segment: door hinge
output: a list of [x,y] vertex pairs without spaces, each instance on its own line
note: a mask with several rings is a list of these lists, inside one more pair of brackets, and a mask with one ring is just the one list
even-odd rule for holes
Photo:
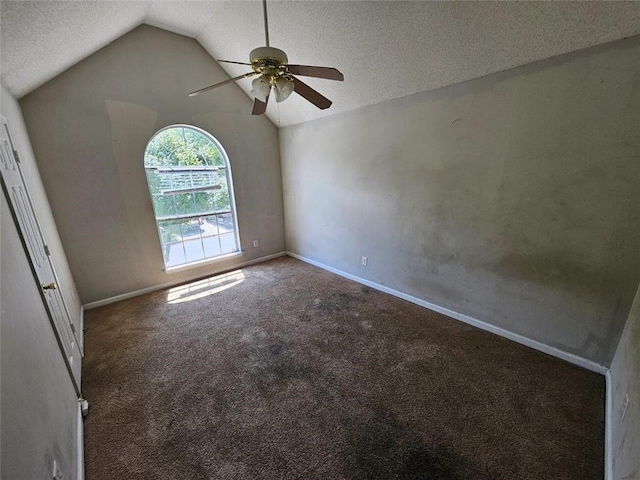
[[70,323],[70,327],[72,331],[75,335],[76,332],[76,329],[73,323]]
[[18,153],[17,150],[14,149],[13,152],[13,154],[17,163],[20,163],[20,158]]
[[48,245],[44,245],[45,254],[48,256],[51,256],[50,251]]

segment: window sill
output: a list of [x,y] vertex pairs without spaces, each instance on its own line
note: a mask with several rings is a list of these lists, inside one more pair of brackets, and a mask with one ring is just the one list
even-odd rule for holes
[[176,273],[187,270],[208,265],[213,264],[236,257],[242,256],[244,252],[242,251],[235,252],[220,256],[199,261],[168,267],[164,269],[165,274],[169,274]]

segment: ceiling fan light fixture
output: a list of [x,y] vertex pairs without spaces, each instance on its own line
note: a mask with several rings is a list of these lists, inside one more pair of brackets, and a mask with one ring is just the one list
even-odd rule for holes
[[275,98],[278,103],[283,101],[287,99],[291,94],[294,90],[294,84],[292,80],[286,78],[281,76],[275,82]]
[[261,75],[252,81],[252,88],[251,93],[254,97],[263,102],[266,103],[267,99],[269,95],[271,86],[269,77],[265,75]]

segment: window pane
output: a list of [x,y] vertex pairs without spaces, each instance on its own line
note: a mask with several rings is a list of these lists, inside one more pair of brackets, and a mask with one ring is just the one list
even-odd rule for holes
[[182,242],[175,242],[173,243],[168,243],[162,245],[165,264],[168,267],[179,265],[186,263],[185,251]]
[[177,215],[191,215],[195,214],[195,208],[193,194],[189,193],[184,194],[179,194],[173,195],[176,207],[176,211]]
[[156,194],[160,193],[160,176],[157,170],[153,169],[146,169],[147,180],[151,194]]
[[224,166],[224,160],[220,152],[214,143],[204,135],[194,130],[185,129],[185,134],[189,147],[195,151],[197,156],[204,164],[214,166]]
[[196,210],[198,214],[203,214],[212,213],[215,211],[214,207],[215,191],[208,191],[206,192],[198,192],[194,194],[195,196]]
[[171,220],[167,221],[158,221],[158,228],[160,236],[161,242],[162,244],[181,241],[181,232],[179,226],[175,220]]
[[203,221],[201,228],[202,228],[203,236],[210,236],[219,234],[218,228],[217,219],[215,215],[211,215],[202,217]]
[[224,185],[220,190],[215,190],[214,205],[216,211],[230,211],[230,201],[229,194],[227,188],[226,181]]
[[201,260],[204,258],[201,235],[201,227],[198,218],[193,219],[183,219],[179,221],[179,224],[181,232],[181,237],[184,247],[187,262],[191,262]]
[[186,259],[182,242],[182,236],[179,222],[174,220],[169,221],[159,221],[158,226],[162,247],[164,257],[166,266],[172,266],[185,263]]
[[220,235],[220,241],[222,252],[223,254],[230,253],[237,251],[235,239],[235,235],[232,233]]
[[234,226],[232,214],[228,213],[226,214],[221,214],[217,215],[218,227],[220,234],[233,233],[234,230]]
[[232,253],[238,250],[234,230],[234,226],[232,214],[217,214],[218,225],[218,229],[220,233],[220,242],[222,254]]
[[215,216],[207,216],[203,218],[203,222],[201,226],[202,230],[202,235],[205,254],[206,258],[221,255],[220,241],[219,241],[217,221]]
[[192,262],[201,260],[205,258],[203,248],[203,244],[200,235],[190,237],[184,241],[184,246],[186,257],[186,262]]
[[174,202],[172,196],[154,195],[153,197],[153,201],[156,218],[163,218],[172,217],[176,215]]

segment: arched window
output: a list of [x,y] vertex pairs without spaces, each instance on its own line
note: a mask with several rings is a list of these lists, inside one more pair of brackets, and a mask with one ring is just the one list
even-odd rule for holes
[[184,124],[165,128],[156,133],[147,146],[144,159],[147,180],[153,203],[154,211],[164,258],[165,267],[172,267],[227,255],[239,251],[236,216],[230,168],[226,153],[217,140],[202,130]]

